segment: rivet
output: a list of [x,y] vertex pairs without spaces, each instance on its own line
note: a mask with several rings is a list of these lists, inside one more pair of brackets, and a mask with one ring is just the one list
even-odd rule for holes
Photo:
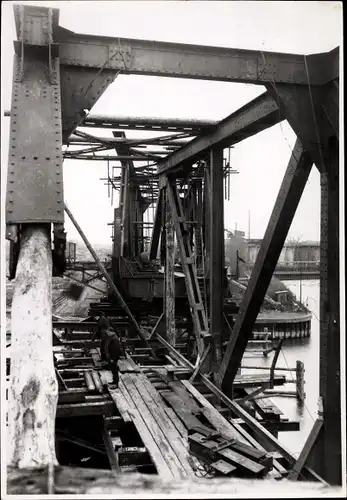
[[46,157],[46,160],[50,160],[50,157]]
[[37,156],[33,156],[33,159],[36,160],[39,158]]
[[21,159],[23,159],[23,160],[27,158],[24,156],[22,156]]

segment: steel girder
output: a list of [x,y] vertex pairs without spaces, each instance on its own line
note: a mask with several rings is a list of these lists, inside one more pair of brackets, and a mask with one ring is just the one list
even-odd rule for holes
[[280,115],[278,106],[271,96],[265,92],[223,120],[216,124],[210,133],[198,137],[172,154],[166,159],[158,164],[158,174],[170,174],[179,169],[191,167],[192,162],[202,153],[211,148],[224,148],[247,138],[261,131],[278,123],[284,119],[284,115]]
[[317,473],[321,474],[324,479],[331,484],[342,484],[341,428],[341,372],[340,343],[341,334],[340,313],[340,250],[339,246],[340,236],[339,211],[339,144],[336,137],[331,137],[324,149],[324,166],[321,173],[321,235],[320,258],[320,351],[319,368],[320,380],[319,389],[323,404],[323,412],[324,420],[322,429],[313,448],[308,461]]
[[152,41],[134,39],[116,38],[77,34],[63,28],[59,27],[56,38],[60,48],[61,64],[65,66],[73,66],[110,69],[114,71],[121,71],[125,74],[134,74],[238,82],[243,83],[264,84],[268,82],[289,83],[301,85],[307,85],[307,78],[305,64],[309,66],[312,85],[321,85],[336,77],[331,71],[330,61],[336,59],[336,50],[327,53],[308,55],[300,55],[228,48]]
[[50,9],[38,7],[28,7],[24,8],[16,6],[15,10],[17,30],[19,40],[15,47],[14,65],[10,130],[9,164],[7,186],[6,224],[33,223],[63,223],[64,217],[63,182],[61,148],[62,139],[61,120],[59,58],[52,47],[54,26],[57,21],[57,14]]
[[305,152],[301,142],[297,140],[285,174],[284,178],[259,251],[243,301],[227,346],[219,373],[219,383],[226,394],[231,394],[233,380],[241,363],[242,358],[254,324],[264,298],[279,256],[311,170],[312,162],[309,154]]
[[63,142],[67,143],[70,135],[83,120],[86,114],[85,110],[89,111],[103,93],[116,77],[115,71],[105,70],[99,72],[94,68],[68,67],[61,66],[61,72],[60,76],[61,84],[62,124],[63,130]]
[[300,139],[305,149],[311,156],[312,160],[321,172],[324,167],[324,153],[328,138],[334,136],[338,138],[339,130],[338,93],[338,79],[323,87],[312,87],[308,86],[304,87],[277,84],[267,86],[268,91],[276,102],[279,108],[279,113],[283,119],[286,118],[296,134]]

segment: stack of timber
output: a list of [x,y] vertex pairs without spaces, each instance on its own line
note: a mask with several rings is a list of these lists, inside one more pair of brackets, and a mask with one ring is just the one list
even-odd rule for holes
[[[113,386],[111,372],[102,368],[98,341],[90,342],[96,324],[85,323],[59,325],[63,333],[60,337],[62,344],[58,347],[60,359],[55,360],[59,382],[59,397],[57,418],[102,415],[104,449],[112,469],[124,472],[143,472],[156,473],[165,478],[183,478],[197,476],[269,477],[281,479],[287,476],[292,464],[279,452],[274,453],[273,448],[266,449],[252,436],[247,422],[233,413],[229,407],[197,377],[190,382],[194,370],[173,359],[171,353],[162,355],[164,360],[159,364],[148,355],[147,359],[141,358],[141,363],[133,346],[134,338],[124,337],[126,357],[119,360],[120,378],[118,387]],[[235,386],[245,394],[266,383],[266,375],[237,376]],[[280,416],[276,422],[274,417],[275,411],[269,412],[261,401],[255,400],[255,412],[265,427],[268,422],[280,424]],[[281,385],[286,381],[284,376],[276,376],[273,384]],[[133,444],[128,441],[130,435],[135,436]]]

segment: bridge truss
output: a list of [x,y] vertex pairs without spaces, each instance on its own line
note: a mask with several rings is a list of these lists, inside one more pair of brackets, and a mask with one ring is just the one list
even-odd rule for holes
[[[213,372],[214,382],[227,398],[232,396],[233,382],[313,164],[321,173],[320,313],[320,356],[319,360],[320,394],[323,406],[323,422],[307,459],[313,469],[330,484],[341,484],[341,433],[339,239],[339,48],[326,53],[307,55],[287,54],[76,34],[59,25],[59,10],[19,5],[14,8],[17,32],[14,58],[6,212],[7,237],[11,242],[11,276],[15,276],[20,262],[23,231],[29,226],[53,225],[53,272],[58,275],[64,272],[65,264],[64,200],[62,166],[64,158],[118,160],[121,166],[120,172],[108,171],[107,182],[120,192],[120,206],[115,210],[113,228],[113,281],[116,288],[121,259],[134,259],[147,250],[150,261],[160,258],[165,267],[164,312],[168,344],[175,345],[175,311],[174,238],[176,238],[200,358],[205,355],[200,373]],[[232,169],[223,157],[223,150],[286,119],[297,137],[240,310],[225,348],[221,345],[224,326],[223,296],[224,292],[224,202]],[[211,122],[95,116],[87,113],[120,72],[125,75],[134,74],[245,83],[265,86],[266,92],[219,122]],[[130,129],[166,132],[152,139],[128,139],[125,133]],[[81,127],[113,129],[113,138],[103,138],[81,131]],[[156,206],[152,221],[144,221],[144,214],[150,205]],[[208,278],[208,290],[205,294],[199,284],[200,277]]]

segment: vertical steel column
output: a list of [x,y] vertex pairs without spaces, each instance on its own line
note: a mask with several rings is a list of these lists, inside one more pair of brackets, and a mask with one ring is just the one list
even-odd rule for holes
[[121,220],[121,256],[127,256],[128,236],[128,215],[129,211],[128,202],[128,192],[129,174],[129,170],[127,165],[122,165],[121,179],[120,198]]
[[168,341],[171,345],[175,346],[175,286],[174,263],[174,230],[170,206],[166,198],[166,194],[165,192],[166,208],[165,212],[166,216],[166,244],[165,267],[165,302],[166,333]]
[[218,371],[222,360],[222,339],[223,317],[223,308],[224,290],[223,286],[224,268],[224,203],[223,180],[223,149],[212,149],[210,153],[210,173],[211,177],[210,216],[210,296],[210,331],[212,338],[214,371]]
[[202,266],[203,252],[202,238],[203,222],[203,214],[202,191],[202,182],[200,178],[196,182],[196,219],[197,224],[195,226],[195,237],[196,259],[196,264],[198,276],[202,274],[203,264]]
[[323,426],[312,452],[312,468],[331,484],[341,484],[342,479],[341,432],[341,404],[340,381],[340,354],[339,285],[339,160],[338,141],[336,137],[331,137],[328,144],[325,148],[324,168],[321,173],[321,230],[320,265],[321,269],[320,280],[320,394],[322,398],[324,421]]
[[209,276],[210,262],[210,237],[209,239],[210,231],[210,210],[211,188],[209,166],[206,165],[204,175],[204,191],[203,195],[204,211],[203,223],[204,225],[203,229],[204,247],[205,252],[204,258],[205,266],[204,264],[205,272],[205,276]]
[[161,234],[162,218],[162,209],[163,201],[162,203],[164,188],[160,188],[156,206],[153,224],[153,228],[151,238],[149,258],[154,261],[157,257],[160,238]]

